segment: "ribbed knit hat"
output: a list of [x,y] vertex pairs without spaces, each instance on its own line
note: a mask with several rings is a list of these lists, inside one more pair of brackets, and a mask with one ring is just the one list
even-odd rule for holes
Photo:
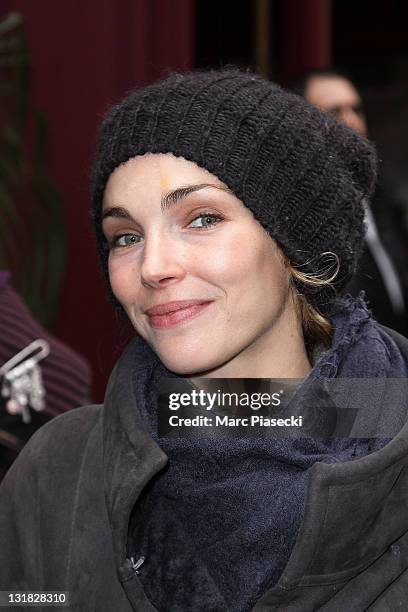
[[[374,149],[369,142],[328,115],[311,106],[302,98],[252,73],[233,69],[172,74],[166,79],[132,93],[108,113],[101,127],[93,178],[92,211],[103,269],[107,280],[107,249],[101,226],[102,199],[108,178],[115,168],[132,157],[148,153],[172,153],[194,162],[214,174],[229,187],[277,242],[292,264],[305,274],[317,274],[325,265],[321,255],[331,251],[338,256],[340,264],[339,272],[334,284],[338,290],[343,289],[354,274],[363,239],[363,213],[362,201],[371,195],[375,185],[377,161]],[[332,291],[298,283],[298,288],[323,314],[327,311],[334,296]]]

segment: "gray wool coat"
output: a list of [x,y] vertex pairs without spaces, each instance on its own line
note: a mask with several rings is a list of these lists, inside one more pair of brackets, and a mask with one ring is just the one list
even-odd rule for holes
[[[131,384],[132,342],[112,373],[104,405],[83,407],[55,418],[35,434],[8,473],[0,488],[0,590],[64,590],[70,593],[69,611],[145,612],[157,610],[145,595],[138,575],[126,555],[129,517],[133,507],[145,485],[166,463],[166,456],[145,430],[135,408]],[[406,415],[408,400],[406,396],[399,401],[403,428],[384,448],[358,460],[331,464],[315,463],[311,469],[304,517],[293,551],[279,582],[262,597],[253,608],[254,612],[311,612],[316,610],[328,612],[391,612],[408,609],[408,422]],[[387,329],[397,343],[408,362],[408,341]],[[382,397],[382,408],[389,407],[386,397]]]

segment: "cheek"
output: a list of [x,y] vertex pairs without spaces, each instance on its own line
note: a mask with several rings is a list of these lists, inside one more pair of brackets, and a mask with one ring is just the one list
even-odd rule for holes
[[114,259],[109,259],[108,266],[110,284],[112,291],[117,299],[126,310],[126,306],[134,301],[138,291],[136,279],[135,266],[131,261],[126,261],[124,257]]
[[196,262],[206,265],[211,274],[221,285],[228,286],[232,284],[240,283],[252,273],[255,263],[255,257],[253,251],[256,247],[255,240],[246,233],[235,233],[232,235],[225,234],[215,248],[213,244],[209,246],[208,250],[204,253],[200,253],[200,259]]
[[240,292],[240,299],[255,297],[259,297],[259,291],[263,294],[271,291],[275,296],[277,292],[284,293],[288,284],[288,276],[279,252],[278,248],[271,239],[258,231],[247,231],[230,237],[224,241],[221,247],[207,253],[203,260],[212,272],[213,276],[227,291],[235,289]]
[[234,292],[230,294],[234,301],[239,301],[244,318],[253,318],[253,324],[260,320],[266,319],[268,320],[282,310],[287,302],[290,284],[290,279],[277,246],[270,238],[263,235],[256,234],[234,263],[235,279]]
[[266,243],[263,249],[260,249],[258,256],[257,269],[260,271],[258,277],[263,284],[266,292],[271,291],[276,295],[286,293],[290,283],[289,278],[289,274],[286,269],[277,247],[274,244]]

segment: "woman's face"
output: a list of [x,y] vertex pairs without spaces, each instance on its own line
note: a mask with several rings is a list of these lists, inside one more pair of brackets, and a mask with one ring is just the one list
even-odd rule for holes
[[147,154],[131,159],[114,170],[107,183],[103,206],[103,229],[110,247],[109,260],[109,276],[113,292],[125,310],[135,329],[149,344],[169,370],[183,375],[194,374],[224,376],[245,375],[247,363],[261,359],[283,339],[294,319],[289,279],[278,247],[239,199],[215,176],[193,163],[169,154]]

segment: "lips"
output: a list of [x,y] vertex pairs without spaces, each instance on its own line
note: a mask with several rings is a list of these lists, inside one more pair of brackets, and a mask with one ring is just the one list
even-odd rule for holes
[[191,307],[196,305],[206,303],[210,300],[202,300],[196,299],[194,300],[182,300],[169,302],[161,304],[146,310],[146,314],[150,316],[159,315],[163,315],[183,309]]
[[154,328],[161,329],[175,326],[185,321],[195,317],[202,313],[213,301],[193,300],[181,300],[160,304],[145,311],[148,316],[150,325]]

